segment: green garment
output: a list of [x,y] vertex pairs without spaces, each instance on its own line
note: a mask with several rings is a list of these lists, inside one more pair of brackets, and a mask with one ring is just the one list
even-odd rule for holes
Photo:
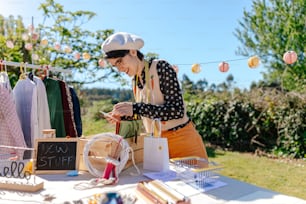
[[58,81],[54,79],[48,78],[46,78],[43,80],[46,87],[47,96],[49,108],[50,116],[51,127],[56,130],[56,137],[66,137],[63,112],[62,99],[60,86]]

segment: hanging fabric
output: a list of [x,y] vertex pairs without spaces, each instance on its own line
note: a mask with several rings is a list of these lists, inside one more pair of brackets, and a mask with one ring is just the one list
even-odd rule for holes
[[[26,75],[24,71],[22,71],[22,67],[20,67],[21,73],[18,81],[13,89],[13,93],[17,112],[21,125],[24,136],[24,138],[28,148],[34,147],[34,138],[38,137],[37,133],[38,127],[37,116],[37,89],[35,83],[29,79]],[[30,158],[32,155],[25,155],[26,159]]]
[[76,92],[75,92],[74,88],[70,86],[69,88],[73,105],[73,115],[77,132],[78,137],[81,137],[82,135],[82,125],[81,112],[79,99]]
[[70,137],[77,137],[77,133],[74,119],[73,110],[73,106],[69,89],[67,83],[62,80],[58,80],[60,86],[62,99],[63,111],[64,120],[66,135]]
[[[23,148],[27,147],[17,113],[13,96],[11,86],[9,82],[8,76],[6,72],[0,72],[1,76],[5,77],[5,80],[0,82],[0,140],[1,145],[21,147]],[[22,159],[23,157],[24,150],[16,149],[18,150],[12,149],[0,148],[0,155],[11,154],[9,155],[16,156]]]
[[[63,81],[53,79],[49,78],[49,71],[61,72],[70,74],[71,70],[56,68],[49,66],[40,66],[26,63],[10,62],[0,60],[1,65],[7,65],[15,67],[20,65],[20,76],[12,92],[12,96],[13,100],[17,101],[16,106],[16,110],[20,123],[21,128],[23,132],[23,137],[28,148],[33,147],[36,138],[42,137],[42,130],[51,128],[56,129],[56,137],[67,137],[65,136],[76,137],[82,135],[82,125],[79,102],[77,96],[73,90]],[[34,72],[27,73],[26,68],[38,69],[44,71],[46,76],[43,80],[35,75],[34,77]],[[2,73],[3,71],[3,66],[1,66],[0,78],[0,82],[9,81],[7,74]],[[9,84],[0,83],[1,85],[11,89]]]
[[35,76],[33,76],[33,80],[36,85],[37,89],[37,116],[38,126],[37,133],[39,138],[43,137],[42,136],[42,130],[45,129],[49,129],[51,128],[50,115],[48,102],[46,88],[44,83],[39,77]]
[[66,137],[65,125],[64,120],[63,111],[62,98],[60,86],[59,81],[51,78],[46,77],[43,81],[45,85],[46,89],[47,96],[49,108],[50,116],[51,127],[56,130],[56,137]]

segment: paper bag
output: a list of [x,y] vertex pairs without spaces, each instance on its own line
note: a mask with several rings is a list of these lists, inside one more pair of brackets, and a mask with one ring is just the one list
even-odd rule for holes
[[144,150],[143,165],[143,169],[149,170],[152,171],[165,171],[169,170],[169,158],[168,143],[167,138],[161,138],[160,136],[161,134],[160,121],[156,119],[152,122],[152,132],[151,136],[148,136],[144,138]]

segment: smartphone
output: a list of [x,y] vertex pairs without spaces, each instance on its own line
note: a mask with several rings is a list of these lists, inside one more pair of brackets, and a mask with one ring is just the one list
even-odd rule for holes
[[105,112],[101,111],[99,112],[105,117],[113,119],[111,120],[120,121],[118,119]]

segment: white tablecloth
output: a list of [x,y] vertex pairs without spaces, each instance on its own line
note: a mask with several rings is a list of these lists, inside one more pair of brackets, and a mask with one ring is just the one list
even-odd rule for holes
[[[101,186],[83,190],[79,190],[80,184],[87,184],[94,177],[87,172],[79,172],[79,176],[72,177],[65,174],[37,175],[37,180],[41,179],[44,183],[44,189],[34,193],[30,193],[11,191],[0,189],[0,203],[36,203],[78,203],[88,203],[88,200],[96,194],[99,194],[104,192],[117,191],[125,195],[133,195],[135,187],[138,181],[149,180],[142,175],[135,176],[136,168],[132,167],[120,173],[118,184],[109,186]],[[206,192],[202,192],[187,185],[184,186],[182,181],[172,181],[167,183],[173,187],[177,187],[176,191],[180,191],[191,198],[191,203],[196,204],[210,203],[213,204],[244,204],[248,203],[255,204],[306,204],[306,201],[295,197],[285,195],[255,186],[250,184],[226,177],[220,176],[217,180],[226,183],[226,185]],[[144,172],[139,164],[139,166],[142,174]],[[137,203],[141,203],[138,200]]]

